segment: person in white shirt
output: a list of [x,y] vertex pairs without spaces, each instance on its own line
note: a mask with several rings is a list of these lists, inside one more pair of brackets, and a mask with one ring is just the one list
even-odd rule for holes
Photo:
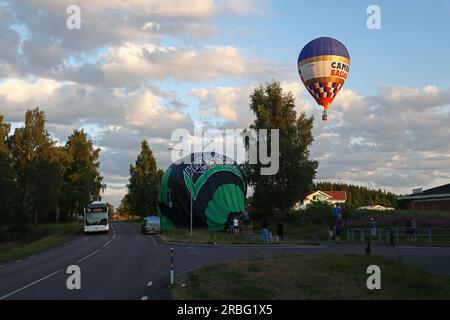
[[233,222],[233,233],[236,237],[237,236],[239,235],[239,221],[237,217],[234,217]]

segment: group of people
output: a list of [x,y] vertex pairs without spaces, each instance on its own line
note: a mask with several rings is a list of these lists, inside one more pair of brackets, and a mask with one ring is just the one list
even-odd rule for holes
[[[226,231],[233,235],[235,237],[239,237],[241,232],[242,225],[246,224],[250,221],[249,212],[245,209],[242,213],[230,216],[226,224]],[[284,222],[281,218],[279,221],[276,232],[276,236],[273,236],[270,230],[270,226],[265,217],[261,224],[261,236],[262,240],[266,242],[279,241],[284,241]]]
[[243,209],[245,210],[239,215],[230,216],[226,225],[227,231],[236,237],[240,235],[241,228],[243,223],[246,223],[250,221],[249,213],[248,213],[247,209]]
[[[409,220],[409,219],[405,221],[405,233],[407,236],[408,240],[417,240],[417,224],[415,220]],[[376,240],[377,238],[377,223],[376,221],[372,216],[369,223],[370,229],[371,240]]]
[[335,243],[340,243],[341,239],[340,240],[343,228],[343,222],[342,215],[338,214],[335,221],[334,222],[329,224],[328,237],[328,241],[335,241]]
[[329,224],[328,237],[328,241],[333,241],[334,238],[335,243],[340,243],[341,240],[340,240],[344,225],[342,215],[342,209],[340,206],[336,205],[333,209],[333,214],[335,217],[335,221]]
[[280,218],[277,228],[277,230],[275,240],[271,233],[269,227],[270,226],[266,219],[267,218],[264,218],[261,224],[261,237],[264,242],[279,241],[283,241],[284,239],[284,221]]

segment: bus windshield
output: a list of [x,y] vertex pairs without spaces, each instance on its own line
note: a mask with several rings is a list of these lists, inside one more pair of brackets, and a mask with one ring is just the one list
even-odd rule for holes
[[101,225],[107,225],[108,223],[108,214],[107,207],[98,207],[90,208],[88,207],[86,211],[86,220],[85,222],[86,226]]

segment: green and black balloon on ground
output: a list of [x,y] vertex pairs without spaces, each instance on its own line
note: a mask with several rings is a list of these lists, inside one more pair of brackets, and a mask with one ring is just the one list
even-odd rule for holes
[[238,164],[232,158],[213,152],[206,152],[202,153],[194,153],[170,165],[163,175],[159,196],[158,207],[163,230],[167,230],[174,227],[181,228],[189,228],[191,221],[191,194],[193,205],[193,216],[192,223],[194,228],[205,228],[216,231],[223,231],[229,217],[240,214],[244,209],[247,187],[244,176]]

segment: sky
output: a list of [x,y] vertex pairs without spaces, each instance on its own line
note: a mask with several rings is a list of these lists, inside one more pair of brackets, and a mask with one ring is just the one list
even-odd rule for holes
[[[41,0],[0,1],[0,112],[15,128],[21,126],[27,109],[38,107],[46,112],[48,131],[62,145],[74,129],[83,128],[101,150],[101,172],[108,187],[102,197],[117,206],[126,190],[130,164],[136,160],[142,139],[147,139],[156,156],[159,168],[166,169],[171,162],[171,136],[174,130],[183,128],[193,132],[194,121],[203,121],[205,128],[244,129],[255,119],[249,108],[249,95],[255,87],[273,80],[279,81],[286,91],[291,91],[296,99],[296,111],[315,116],[311,157],[319,161],[317,180],[353,183],[400,193],[408,193],[415,187],[431,187],[450,182],[450,61],[450,0],[422,1],[376,1],[212,0],[131,0],[127,1]],[[331,36],[342,42],[350,52],[351,66],[349,78],[331,106],[327,123],[320,120],[321,111],[299,80],[297,62],[299,51],[311,40],[321,36]],[[80,9],[80,29],[69,29],[67,8],[75,3]],[[369,5],[379,6],[381,29],[367,28]]]

